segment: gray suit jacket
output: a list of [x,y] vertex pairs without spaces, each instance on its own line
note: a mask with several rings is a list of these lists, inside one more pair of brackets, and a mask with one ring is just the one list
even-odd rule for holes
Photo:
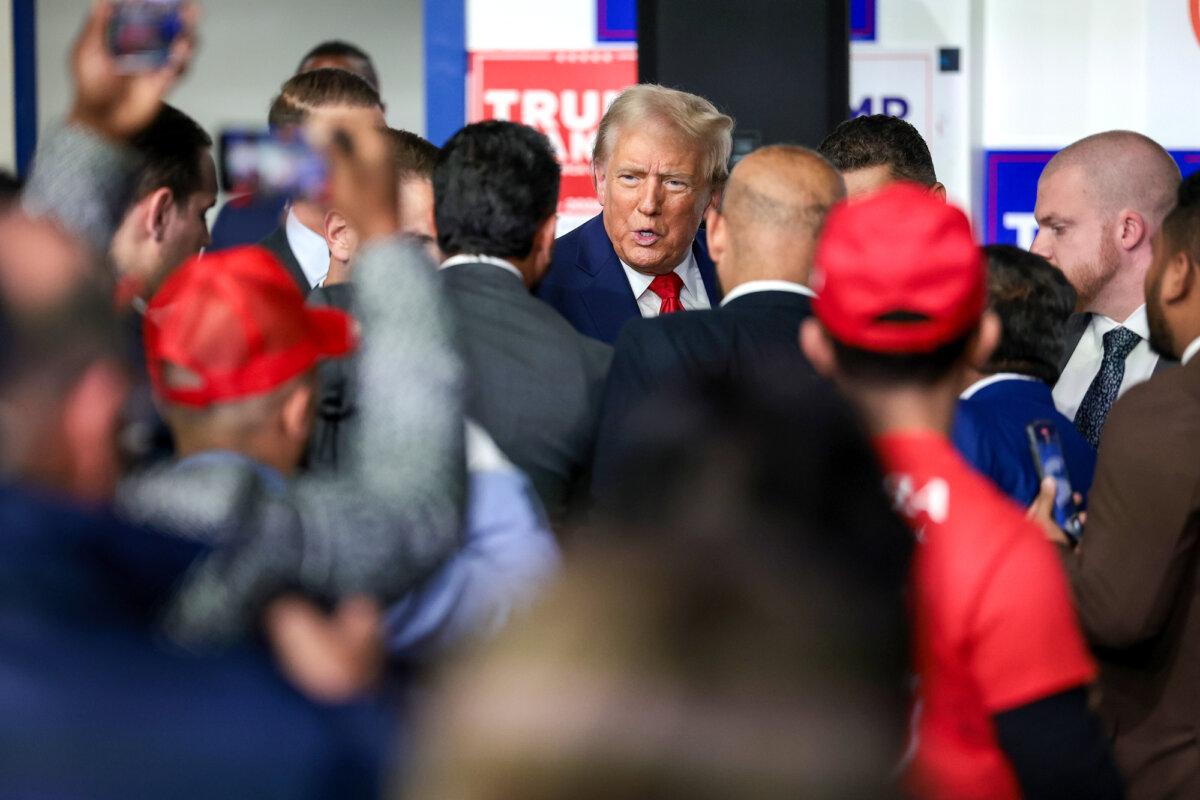
[[554,309],[532,296],[519,278],[492,264],[462,264],[439,271],[456,319],[460,346],[467,375],[466,413],[488,431],[504,453],[530,477],[554,524],[559,527],[586,496],[603,384],[611,358],[611,347],[578,334]]
[[1114,753],[1128,783],[1129,798],[1200,797],[1200,584],[1197,573],[1200,532],[1200,394],[1200,358],[1130,389],[1113,407],[1104,432],[1089,501],[1088,520],[1079,550],[1064,557],[1082,627],[1100,662],[1101,713],[1114,740]]

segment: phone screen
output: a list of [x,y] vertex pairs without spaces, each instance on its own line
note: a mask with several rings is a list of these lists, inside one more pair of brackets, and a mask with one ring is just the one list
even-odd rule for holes
[[182,4],[181,0],[117,0],[107,32],[109,49],[116,59],[118,68],[126,72],[152,71],[167,64],[172,43],[182,30],[183,26],[180,14]]
[[1064,453],[1057,430],[1052,422],[1042,420],[1028,424],[1027,429],[1039,478],[1052,477],[1056,480],[1056,491],[1054,507],[1054,516],[1057,523],[1073,541],[1077,541],[1082,533],[1082,529],[1073,495],[1073,491],[1069,477]]
[[235,194],[250,194],[304,198],[316,198],[324,188],[328,175],[327,165],[323,157],[308,144],[300,130],[278,132],[239,130],[222,132],[220,143],[221,173],[225,190]]

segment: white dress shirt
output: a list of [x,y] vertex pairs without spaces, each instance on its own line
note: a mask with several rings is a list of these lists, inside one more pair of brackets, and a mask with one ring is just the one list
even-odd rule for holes
[[1183,352],[1181,358],[1181,364],[1186,365],[1200,350],[1200,336],[1199,338],[1194,339]]
[[524,283],[524,279],[520,271],[508,261],[500,258],[477,254],[463,254],[448,258],[439,265],[440,270],[463,264],[483,263],[499,267],[515,275]]
[[746,295],[759,292],[774,291],[788,292],[802,295],[812,298],[816,297],[815,292],[805,285],[789,281],[772,279],[747,281],[735,287],[722,298],[720,305],[723,307],[733,300]]
[[[693,253],[689,247],[685,260],[673,270],[684,281],[680,293],[680,300],[685,310],[694,310],[709,309],[711,305],[697,264]],[[637,271],[622,261],[621,263],[643,318],[658,317],[662,299],[649,288],[655,277]]]
[[330,255],[327,244],[323,236],[306,227],[296,216],[293,210],[289,208],[285,224],[285,232],[287,241],[311,287],[319,286],[328,274]]
[[[1101,315],[1093,315],[1076,348],[1053,389],[1054,402],[1060,412],[1069,419],[1073,420],[1088,389],[1099,370],[1103,359],[1103,335],[1122,324]],[[1148,323],[1144,304],[1126,320],[1123,325],[1142,338],[1126,358],[1124,376],[1118,393],[1118,397],[1134,386],[1149,379],[1158,363],[1158,355],[1150,348]]]

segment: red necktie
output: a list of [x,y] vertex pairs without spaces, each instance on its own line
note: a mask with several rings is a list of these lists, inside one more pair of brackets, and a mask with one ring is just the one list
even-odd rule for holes
[[677,273],[673,272],[667,274],[656,276],[649,286],[650,290],[661,298],[659,314],[666,314],[683,311],[684,307],[680,300],[680,292],[683,286],[683,281]]

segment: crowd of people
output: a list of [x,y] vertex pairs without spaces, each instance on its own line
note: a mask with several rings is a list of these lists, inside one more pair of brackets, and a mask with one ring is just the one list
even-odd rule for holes
[[218,195],[212,136],[167,98],[199,41],[192,7],[165,66],[134,74],[119,70],[104,40],[113,5],[95,3],[72,52],[72,112],[42,137],[27,181],[0,184],[0,748],[0,797],[804,798],[1200,798],[1198,545],[1200,506],[1200,367],[1200,178],[1185,179],[1162,146],[1130,130],[1095,133],[1058,152],[1039,179],[1033,248],[979,244],[965,214],[948,202],[925,141],[907,121],[878,114],[840,123],[816,149],[773,143],[730,163],[732,120],[707,99],[657,84],[621,92],[601,119],[592,161],[601,214],[556,240],[560,163],[542,132],[507,120],[470,123],[441,146],[388,126],[371,57],[345,41],[318,44],[264,104],[273,132],[302,132],[328,165],[324,190],[307,196],[233,196],[207,226]]

